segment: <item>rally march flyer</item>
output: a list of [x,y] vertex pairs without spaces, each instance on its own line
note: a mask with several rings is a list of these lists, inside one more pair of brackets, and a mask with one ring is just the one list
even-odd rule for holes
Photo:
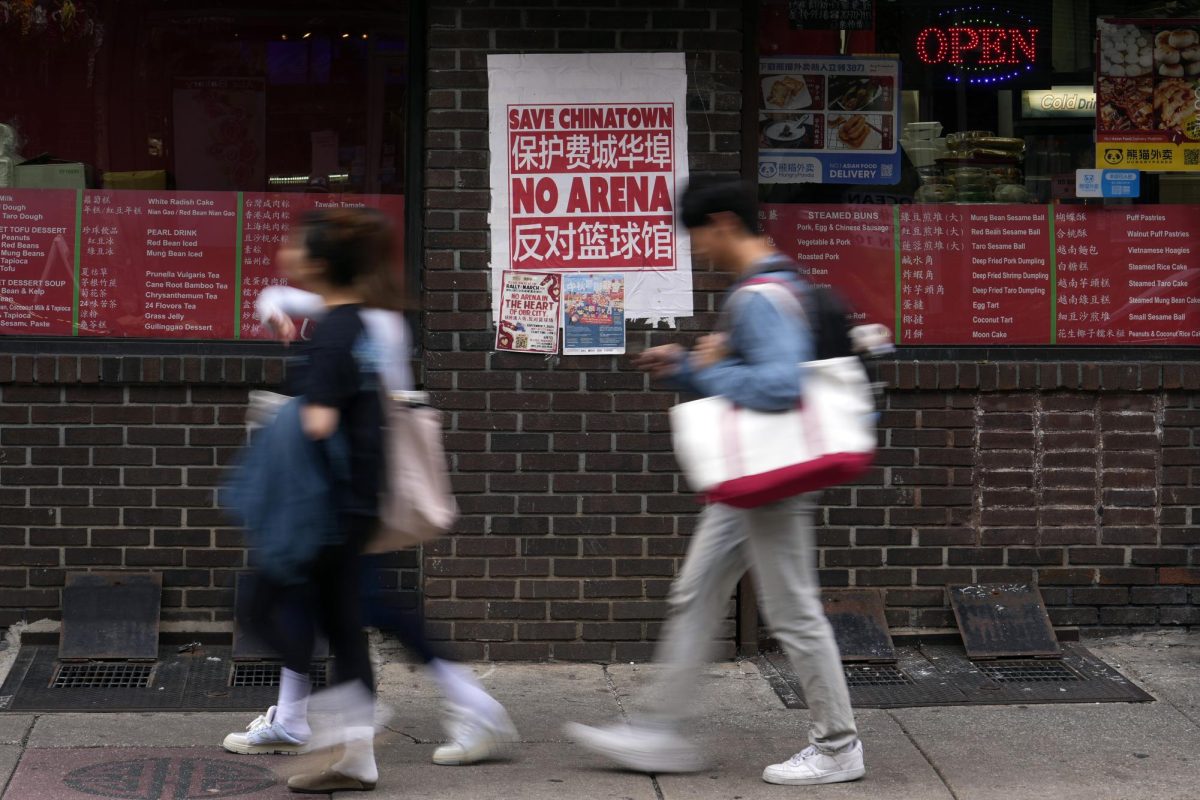
[[496,349],[502,351],[544,353],[558,353],[559,312],[561,292],[561,275],[505,271],[503,277],[501,307],[497,328]]

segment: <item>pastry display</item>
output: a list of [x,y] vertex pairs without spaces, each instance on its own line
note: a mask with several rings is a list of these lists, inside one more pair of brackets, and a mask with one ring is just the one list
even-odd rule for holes
[[1099,125],[1101,129],[1114,131],[1154,129],[1155,93],[1152,78],[1139,79],[1101,77],[1099,81],[1099,100],[1100,104]]
[[1155,63],[1151,40],[1148,31],[1129,24],[1119,25],[1101,23],[1099,27],[1100,33],[1100,72],[1101,76],[1120,77],[1137,77],[1151,75]]
[[1159,123],[1158,128],[1164,130],[1182,130],[1186,122],[1197,114],[1197,97],[1195,81],[1179,78],[1160,80],[1154,89],[1153,98],[1154,111]]
[[1200,31],[1189,28],[1160,31],[1155,37],[1153,55],[1157,73],[1161,77],[1176,78],[1200,75]]
[[855,148],[862,148],[872,132],[879,133],[878,129],[871,125],[863,115],[850,115],[846,116],[832,116],[829,121],[829,126],[837,128],[838,139],[850,147]]

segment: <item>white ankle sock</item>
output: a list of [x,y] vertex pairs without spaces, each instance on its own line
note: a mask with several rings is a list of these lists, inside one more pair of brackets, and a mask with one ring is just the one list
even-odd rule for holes
[[275,719],[289,734],[301,739],[308,739],[311,735],[311,730],[307,719],[308,701],[311,690],[311,682],[308,676],[283,668],[281,672],[280,688]]
[[367,783],[375,783],[378,779],[378,771],[373,749],[374,735],[374,728],[370,726],[360,726],[346,729],[345,734],[347,738],[344,747],[343,757],[331,766],[334,771]]
[[503,710],[502,705],[486,692],[469,669],[434,658],[429,664],[434,677],[447,701],[453,704],[464,708],[491,721],[497,721]]

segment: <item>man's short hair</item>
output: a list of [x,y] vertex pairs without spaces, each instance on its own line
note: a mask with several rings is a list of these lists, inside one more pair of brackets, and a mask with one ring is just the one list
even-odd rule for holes
[[680,197],[679,212],[680,221],[688,230],[709,224],[711,215],[730,212],[738,218],[749,233],[757,235],[760,231],[757,204],[753,190],[743,182],[725,177],[698,176],[691,180]]

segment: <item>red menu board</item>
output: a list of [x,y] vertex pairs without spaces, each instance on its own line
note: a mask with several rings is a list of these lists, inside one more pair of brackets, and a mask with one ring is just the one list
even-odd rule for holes
[[916,205],[900,209],[900,342],[904,344],[956,344],[979,345],[1002,344],[1048,344],[1051,340],[1051,242],[1047,207],[1038,205]]
[[1057,342],[1067,344],[1122,344],[1145,343],[1189,345],[1200,344],[1200,251],[1195,244],[1200,228],[1195,206],[1145,206],[1104,209],[1059,208],[1056,212],[1057,284]]
[[[239,322],[241,338],[265,338],[269,336],[255,317],[254,308],[259,293],[269,285],[287,285],[287,281],[280,276],[275,261],[276,253],[294,222],[305,212],[320,208],[350,208],[371,207],[379,209],[393,222],[397,244],[397,257],[401,257],[404,226],[404,197],[399,195],[345,195],[278,193],[244,193],[243,200],[242,248]],[[403,264],[398,262],[395,266],[402,274]]]
[[0,334],[33,335],[71,335],[73,328],[74,294],[74,263],[77,193],[70,190],[0,189]]
[[893,210],[885,206],[764,204],[758,212],[764,231],[778,249],[797,261],[804,276],[813,284],[835,288],[851,307],[850,319],[854,324],[881,323],[893,329],[895,325],[895,227]]
[[233,338],[235,325],[234,303],[238,210],[236,193],[209,192],[84,191],[80,272],[80,334],[99,336],[216,339]]

